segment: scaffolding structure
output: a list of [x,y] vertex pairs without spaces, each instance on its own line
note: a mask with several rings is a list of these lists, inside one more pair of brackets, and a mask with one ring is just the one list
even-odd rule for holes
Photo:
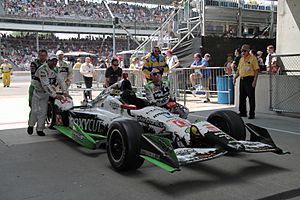
[[142,44],[137,47],[133,56],[136,56],[137,52],[143,51],[145,53],[150,52],[153,47],[156,46],[160,47],[162,50],[166,49],[170,49],[174,50],[177,47],[184,41],[193,38],[203,36],[216,35],[226,37],[235,37],[239,38],[244,37],[254,37],[269,38],[271,39],[275,37],[274,32],[276,28],[276,19],[275,15],[277,10],[277,1],[262,1],[258,0],[250,4],[245,2],[244,0],[192,0],[194,1],[184,0],[182,5],[174,5],[174,11],[165,22],[145,40]]

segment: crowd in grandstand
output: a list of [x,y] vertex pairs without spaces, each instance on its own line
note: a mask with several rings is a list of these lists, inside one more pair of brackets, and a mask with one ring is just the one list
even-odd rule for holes
[[[43,17],[60,18],[74,18],[79,19],[98,20],[109,19],[111,18],[107,9],[102,1],[97,2],[87,1],[70,1],[66,4],[64,0],[61,1],[57,0],[47,0],[43,1],[31,0],[4,0],[2,5],[4,9],[5,14],[15,16],[22,16],[39,18]],[[110,2],[109,6],[115,16],[119,17],[122,21],[127,22],[136,22],[134,21],[145,23],[160,23],[164,21],[169,15],[172,11],[172,9],[159,5],[155,7],[148,7],[139,5],[135,5],[124,3],[114,3]]]
[[[96,54],[97,56],[106,58],[112,56],[112,37],[90,37],[78,39],[79,38],[60,39],[53,34],[46,34],[42,35],[39,35],[39,49],[46,49],[50,53],[54,53],[59,49],[65,52],[76,51],[82,51]],[[14,63],[14,66],[19,68],[19,70],[28,70],[30,62],[37,57],[36,44],[36,34],[28,34],[21,36],[16,36],[3,34],[1,40],[2,57],[8,58],[10,62]],[[120,36],[116,38],[116,51],[119,52],[124,50],[128,50],[128,40],[126,36]],[[131,41],[129,49],[135,49],[137,44]]]

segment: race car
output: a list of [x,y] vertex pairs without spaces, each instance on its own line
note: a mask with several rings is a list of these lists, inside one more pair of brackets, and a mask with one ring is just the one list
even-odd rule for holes
[[[238,153],[241,152],[258,153],[265,152],[273,152],[279,154],[286,154],[282,150],[276,146],[267,130],[252,124],[245,124],[239,115],[233,111],[227,110],[217,111],[211,114],[206,121],[197,121],[193,123],[170,112],[174,104],[170,103],[167,108],[163,108],[151,105],[144,99],[136,97],[134,93],[130,90],[120,91],[118,88],[120,81],[100,93],[95,99],[82,106],[73,106],[71,98],[64,101],[55,100],[55,104],[53,112],[52,123],[55,129],[82,145],[90,149],[96,149],[106,145],[108,158],[113,168],[117,171],[136,170],[143,164],[144,159],[169,172],[179,171],[181,165],[209,160],[216,158],[230,152]],[[250,139],[246,141],[246,128],[250,135]]]

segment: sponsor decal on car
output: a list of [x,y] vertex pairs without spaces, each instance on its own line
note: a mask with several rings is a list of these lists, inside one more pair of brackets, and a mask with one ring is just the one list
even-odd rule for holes
[[146,155],[153,158],[158,159],[160,159],[160,155],[154,153],[144,149],[141,149],[141,153],[142,155]]
[[78,118],[74,118],[72,119],[71,120],[71,124],[75,123],[83,130],[89,132],[104,132],[105,126],[103,122],[105,121],[102,119],[94,119]]
[[170,113],[168,112],[161,112],[159,113],[158,113],[154,115],[153,114],[153,118],[157,118],[157,117],[162,115],[168,118],[171,118],[173,116],[169,117],[170,115]]
[[111,101],[110,100],[109,105],[110,105],[113,110],[114,108],[114,110],[119,108],[119,104],[115,102]]
[[181,128],[184,127],[190,126],[191,124],[184,120],[180,119],[171,119],[166,122],[169,122],[174,123],[176,125]]
[[73,136],[78,139],[82,141],[83,141],[85,137],[83,135],[77,131],[75,127],[73,127]]
[[157,120],[150,119],[149,117],[144,117],[139,115],[138,117],[137,115],[137,120],[140,122],[151,125],[158,127],[163,128],[165,127],[163,122],[161,122]]

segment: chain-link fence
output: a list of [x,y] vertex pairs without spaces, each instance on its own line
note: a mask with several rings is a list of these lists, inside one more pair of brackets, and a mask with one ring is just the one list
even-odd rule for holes
[[300,54],[292,54],[288,55],[275,55],[271,56],[270,61],[270,66],[272,60],[276,62],[276,66],[278,67],[278,71],[275,73],[270,72],[270,109],[274,111],[281,112],[300,113],[300,105],[299,107],[300,99]]

